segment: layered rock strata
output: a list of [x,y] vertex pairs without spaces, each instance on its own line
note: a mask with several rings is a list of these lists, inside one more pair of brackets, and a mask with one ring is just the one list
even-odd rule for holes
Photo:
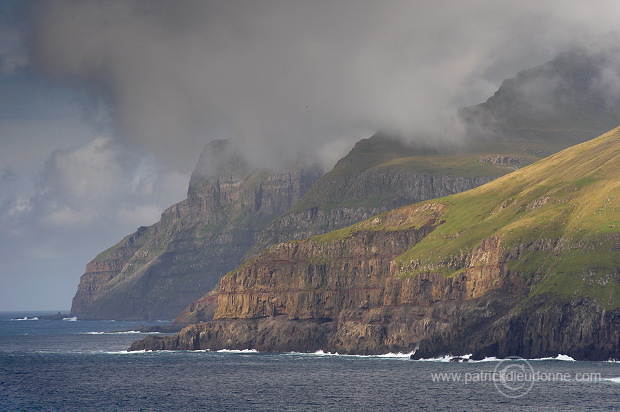
[[433,272],[401,279],[393,259],[401,251],[414,245],[434,229],[437,222],[429,221],[425,226],[394,232],[358,232],[345,240],[284,243],[271,248],[244,267],[222,278],[214,320],[186,327],[179,334],[168,337],[152,336],[133,344],[130,350],[256,349],[260,351],[324,351],[353,354],[379,354],[393,352],[415,352],[415,358],[421,358],[472,353],[474,358],[517,356],[535,358],[566,354],[576,359],[603,360],[620,357],[620,309],[607,311],[590,298],[580,298],[549,305],[556,297],[552,294],[542,295],[532,300],[523,300],[532,286],[521,274],[507,269],[509,253],[502,249],[500,239],[490,237],[465,258],[467,267],[457,276],[447,277]]
[[309,239],[274,245],[221,279],[213,320],[184,328],[177,336],[147,338],[132,345],[131,349],[256,349],[260,351],[326,351],[357,354],[415,351],[415,358],[473,353],[474,358],[493,356],[547,357],[562,353],[578,359],[599,360],[620,359],[620,237],[617,212],[620,208],[619,181],[614,171],[620,166],[620,127],[600,137],[572,148],[471,191],[441,199],[419,203],[382,214],[355,225]]

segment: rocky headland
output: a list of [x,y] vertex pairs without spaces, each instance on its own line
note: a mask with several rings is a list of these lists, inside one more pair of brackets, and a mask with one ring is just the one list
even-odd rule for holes
[[71,314],[82,319],[173,319],[189,304],[207,293],[215,286],[222,275],[236,267],[263,228],[276,217],[292,207],[322,173],[316,168],[291,169],[277,172],[252,168],[230,148],[226,141],[213,141],[205,148],[190,180],[187,199],[164,210],[160,222],[148,227],[142,227],[88,263],[73,301]]
[[562,353],[578,359],[602,360],[620,357],[620,220],[620,181],[614,172],[620,167],[620,128],[591,141],[576,146],[465,193],[394,209],[349,227],[303,240],[274,245],[223,277],[211,301],[217,300],[213,320],[186,327],[177,336],[149,337],[132,345],[131,350],[194,349],[256,349],[260,351],[325,351],[356,354],[371,354],[415,351],[415,357],[473,354],[474,358],[490,356],[545,357]]

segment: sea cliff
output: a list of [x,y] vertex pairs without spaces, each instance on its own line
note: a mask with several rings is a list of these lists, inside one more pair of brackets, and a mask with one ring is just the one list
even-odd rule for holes
[[343,229],[304,240],[279,244],[264,251],[220,280],[214,320],[187,327],[176,336],[147,338],[132,345],[131,349],[256,349],[260,351],[307,351],[322,350],[341,353],[372,354],[400,351],[413,352],[418,357],[473,353],[474,357],[497,356],[543,357],[563,353],[578,359],[601,360],[620,357],[620,220],[620,181],[614,172],[620,165],[620,127],[596,139],[571,148],[468,192],[396,209]]

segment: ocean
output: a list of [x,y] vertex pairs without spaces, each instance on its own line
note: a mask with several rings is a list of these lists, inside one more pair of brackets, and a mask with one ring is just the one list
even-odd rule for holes
[[562,355],[552,359],[524,360],[519,359],[474,361],[455,363],[448,357],[417,361],[409,360],[409,354],[388,354],[380,356],[352,356],[321,353],[258,353],[254,351],[209,351],[125,352],[132,342],[146,335],[135,331],[138,325],[160,325],[166,322],[90,321],[72,319],[58,320],[31,320],[36,313],[0,313],[0,411],[288,411],[402,411],[419,410],[438,411],[511,410],[530,411],[553,410],[620,410],[620,362],[581,362]]

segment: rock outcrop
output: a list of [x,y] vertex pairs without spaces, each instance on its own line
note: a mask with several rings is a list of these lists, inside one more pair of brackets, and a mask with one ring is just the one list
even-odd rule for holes
[[[275,245],[220,279],[214,320],[189,326],[173,337],[151,337],[134,343],[130,349],[256,349],[260,351],[326,351],[357,354],[415,351],[416,358],[473,353],[474,358],[489,356],[545,357],[562,353],[578,359],[601,360],[620,357],[620,234],[617,229],[620,181],[614,171],[620,167],[620,127],[599,138],[564,151],[476,189],[453,196],[403,207],[374,217],[349,227],[308,239]],[[529,209],[539,199],[549,199]]]
[[161,221],[149,227],[142,227],[109,250],[101,254],[88,264],[73,301],[71,314],[80,318],[101,319],[172,319],[192,302],[209,292],[217,283],[220,277],[237,266],[241,258],[255,241],[257,236],[267,223],[293,206],[321,174],[315,169],[275,172],[250,168],[245,161],[229,149],[226,141],[214,141],[207,146],[190,180],[187,199],[162,212]]

